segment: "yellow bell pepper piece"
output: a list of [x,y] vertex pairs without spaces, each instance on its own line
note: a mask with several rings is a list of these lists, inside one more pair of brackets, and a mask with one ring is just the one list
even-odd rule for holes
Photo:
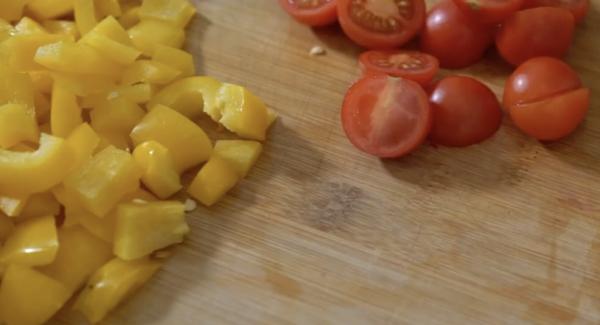
[[4,150],[0,150],[0,193],[7,195],[21,195],[42,192],[47,190],[60,183],[68,172],[72,162],[72,153],[70,149],[63,139],[42,133],[40,139],[40,147],[34,152],[19,152]]
[[119,22],[123,27],[127,29],[132,27],[136,25],[140,21],[139,14],[139,13],[141,6],[133,6],[126,8],[122,7],[123,11],[123,13],[119,18]]
[[96,0],[95,3],[97,11],[98,14],[103,17],[106,16],[113,16],[117,17],[121,15],[122,14],[121,7],[119,1],[120,0]]
[[147,82],[153,84],[163,85],[171,82],[177,78],[180,74],[180,72],[165,64],[152,60],[138,60],[127,68],[123,73],[121,83],[128,85],[131,85],[140,82]]
[[[35,118],[38,124],[44,124],[49,122],[50,118],[51,103],[49,98],[50,97],[35,90],[34,89],[34,91]],[[50,132],[51,134],[51,129]]]
[[102,217],[112,209],[126,194],[134,192],[138,187],[142,172],[133,158],[128,152],[112,147],[107,147],[88,161],[78,170],[69,175],[63,182],[68,193],[72,193],[87,210],[93,213],[97,216]]
[[162,201],[160,202],[139,203],[123,204],[119,205],[117,211],[117,221],[114,240],[114,247],[113,251],[115,255],[124,260],[134,260],[148,255],[155,251],[177,243],[183,242],[185,235],[190,231],[185,219],[184,205],[177,201]]
[[166,147],[172,155],[178,171],[182,172],[209,159],[212,149],[212,145],[210,140],[204,131],[196,124],[184,116],[172,109],[162,105],[158,105],[153,108],[131,132],[131,138],[136,146],[144,142],[152,140],[156,141]]
[[218,121],[220,117],[220,113],[216,104],[216,97],[222,83],[210,77],[200,76],[181,79],[167,86],[157,93],[148,104],[149,109],[159,104],[170,107],[184,115],[193,118],[201,116],[203,111],[210,116],[213,120]]
[[10,265],[6,270],[0,289],[0,314],[3,321],[8,325],[38,325],[46,323],[64,304],[69,299],[71,292],[65,286],[58,281],[51,278],[38,271],[25,266],[15,265]]
[[256,141],[240,140],[220,140],[215,143],[213,154],[227,161],[231,167],[233,167],[241,178],[246,177],[250,169],[257,161],[262,151],[262,144]]
[[[129,37],[127,32],[117,20],[114,17],[110,16],[104,19],[99,23],[92,28],[91,33],[104,36],[126,46],[133,46],[133,44]],[[86,43],[87,34],[80,41]]]
[[91,159],[92,156],[100,142],[100,138],[96,132],[86,123],[82,123],[71,132],[66,141],[73,154],[72,170],[76,170],[82,166],[86,162]]
[[79,43],[75,43],[68,41],[62,41],[45,45],[38,48],[34,58],[35,62],[51,70],[62,72],[80,74],[98,75],[112,77],[117,77],[120,73],[122,69],[118,64],[104,57],[93,48],[88,45]]
[[113,100],[100,102],[90,113],[91,123],[92,127],[97,131],[103,134],[110,133],[116,133],[122,135],[123,137],[127,137],[135,125],[139,123],[145,115],[145,111],[137,104],[127,99],[120,97]]
[[171,154],[166,147],[155,141],[147,141],[137,146],[133,153],[134,158],[143,171],[142,179],[142,183],[158,197],[162,199],[166,199],[174,194],[182,188],[181,181]]
[[6,40],[3,44],[9,54],[9,63],[12,68],[21,71],[41,70],[43,67],[35,62],[34,61],[34,57],[39,47],[66,39],[64,35],[52,34],[30,34],[28,35],[16,35]]
[[137,84],[122,86],[110,93],[109,92],[108,99],[113,98],[122,97],[139,104],[147,103],[152,97],[154,93],[154,88],[148,83],[137,83]]
[[77,27],[74,22],[66,20],[45,20],[41,24],[46,31],[53,34],[61,34],[69,37],[73,39],[79,38],[79,33]]
[[14,35],[15,31],[14,32],[14,28],[10,23],[3,19],[0,19],[0,42],[1,42],[9,38]]
[[87,34],[79,42],[87,44],[93,47],[105,56],[120,64],[127,65],[131,64],[141,55],[141,51],[137,50],[133,45],[127,33],[114,17],[109,16],[97,25]]
[[7,103],[22,104],[29,108],[34,108],[34,100],[33,85],[30,77],[25,73],[16,72],[9,67],[0,65],[0,105]]
[[78,74],[57,72],[52,72],[51,74],[55,82],[59,83],[77,96],[82,97],[98,94],[105,93],[115,87],[115,83],[112,77],[95,75]]
[[39,131],[34,111],[32,107],[28,107],[22,104],[7,104],[0,106],[0,148],[8,148],[24,141],[37,142],[39,138]]
[[181,28],[185,27],[196,13],[195,7],[187,0],[143,0],[139,13],[140,19],[155,19],[160,20]]
[[55,18],[65,16],[73,11],[73,0],[29,0],[27,7],[29,11],[38,19],[43,20]]
[[85,35],[97,25],[98,21],[95,7],[94,0],[73,0],[74,14],[75,22],[78,28],[80,35]]
[[217,156],[213,156],[200,170],[190,185],[187,191],[193,197],[205,205],[210,206],[217,202],[231,189],[235,186],[239,179],[238,173],[236,171],[227,161]]
[[164,22],[155,20],[143,20],[129,29],[128,33],[134,45],[146,55],[150,56],[154,53],[156,44],[165,45],[180,48],[183,44],[185,37],[185,33],[182,28],[176,27]]
[[97,323],[103,319],[109,311],[116,307],[119,303],[139,288],[151,278],[155,272],[159,270],[161,263],[147,258],[131,261],[126,261],[116,258],[107,263],[94,273],[78,297],[74,307],[74,309],[82,312],[91,323]]
[[32,83],[33,88],[39,93],[47,95],[51,94],[53,86],[53,81],[52,76],[50,72],[46,70],[40,70],[38,71],[31,71],[28,73]]
[[75,227],[61,228],[58,232],[58,239],[60,246],[54,262],[48,265],[38,268],[41,272],[61,282],[68,288],[70,292],[74,292],[82,286],[93,273],[112,258],[112,247],[106,242],[96,237],[80,226],[73,226]]
[[27,220],[17,225],[13,233],[7,239],[0,251],[0,263],[5,265],[10,264],[15,264],[31,266],[37,266],[50,264],[55,258],[59,245],[57,237],[57,232],[55,224],[55,220],[53,216],[45,216]]
[[154,53],[152,57],[153,61],[159,62],[168,65],[172,68],[180,72],[180,74],[178,77],[182,78],[192,76],[196,74],[195,70],[195,66],[193,56],[189,53],[183,50],[167,46],[161,45],[156,45]]
[[47,34],[47,31],[37,22],[28,17],[23,17],[14,27],[13,35],[18,35],[39,34]]
[[26,205],[28,197],[27,196],[21,197],[16,197],[0,196],[0,211],[7,216],[12,217],[18,217]]
[[54,83],[51,101],[51,119],[50,119],[52,134],[65,138],[76,128],[83,123],[81,107],[79,107],[76,96],[65,86],[58,83]]
[[9,21],[15,21],[21,18],[23,13],[23,10],[28,1],[29,0],[10,0],[8,1],[4,1],[0,2],[0,18]]
[[60,211],[60,204],[54,197],[51,192],[43,192],[34,194],[28,197],[25,205],[18,217],[17,222],[27,219],[45,216],[55,216],[59,215]]
[[103,132],[98,132],[101,140],[98,149],[98,151],[104,150],[106,147],[112,146],[125,151],[130,152],[132,148],[129,137],[123,134],[110,131]]
[[13,231],[15,227],[13,221],[8,217],[0,213],[0,241],[3,241],[10,236],[10,235]]

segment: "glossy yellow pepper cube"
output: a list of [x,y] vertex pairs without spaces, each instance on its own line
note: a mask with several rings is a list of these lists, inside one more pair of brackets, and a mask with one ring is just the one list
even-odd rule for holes
[[79,168],[86,162],[91,159],[92,156],[100,142],[100,138],[96,132],[86,123],[82,123],[71,132],[67,138],[66,141],[73,154],[72,170],[75,170]]
[[120,134],[125,137],[129,135],[134,126],[138,124],[146,114],[144,110],[138,105],[136,103],[121,97],[119,97],[113,100],[106,100],[99,103],[93,109],[90,113],[91,123],[92,127],[97,131],[102,133],[107,132],[112,132]]
[[27,7],[29,11],[38,19],[43,20],[55,18],[65,16],[73,11],[73,0],[29,0]]
[[25,105],[28,108],[34,108],[34,99],[33,84],[31,79],[28,74],[16,72],[7,66],[0,65],[0,105],[8,103]]
[[204,131],[196,124],[189,119],[172,109],[162,105],[158,105],[153,107],[149,113],[145,116],[139,124],[135,126],[131,133],[131,137],[136,146],[144,142],[152,140],[156,141],[166,147],[172,155],[178,171],[182,172],[205,161],[210,157],[212,150],[212,143]]
[[7,104],[0,106],[0,148],[8,148],[24,141],[37,142],[39,138],[39,131],[35,114],[33,109],[22,104]]
[[196,13],[195,7],[187,0],[144,0],[139,13],[140,19],[155,19],[163,21],[178,27],[183,28],[187,25]]
[[144,172],[142,176],[142,183],[158,197],[162,199],[166,199],[174,194],[182,188],[180,177],[176,168],[173,158],[167,148],[155,141],[147,141],[137,146],[133,153],[134,158],[141,167]]
[[0,2],[0,18],[9,21],[15,21],[19,20],[22,16],[24,8],[28,1],[29,0],[11,0],[9,1],[4,1]]
[[79,41],[82,43],[87,44],[93,47],[105,56],[116,62],[124,65],[128,65],[132,63],[141,55],[141,51],[137,50],[133,45],[127,33],[115,18],[110,15],[97,25]]
[[185,39],[185,33],[183,29],[161,21],[153,20],[143,20],[129,29],[128,33],[134,45],[146,55],[151,56],[155,50],[155,46],[159,44],[169,46],[180,48],[182,46]]
[[192,182],[187,190],[190,195],[205,205],[210,206],[216,203],[231,189],[236,185],[239,179],[238,173],[236,171],[227,161],[217,156],[213,156],[200,170]]
[[[133,44],[129,37],[127,32],[117,20],[113,17],[110,16],[105,18],[99,23],[92,28],[91,33],[101,35],[120,43],[127,46],[133,46]],[[80,41],[86,43],[87,34]]]
[[34,58],[35,62],[51,70],[60,72],[80,74],[97,75],[111,77],[115,77],[119,76],[122,70],[121,66],[107,58],[103,57],[98,51],[88,45],[80,43],[75,43],[68,41],[62,41],[41,46],[37,50]]
[[39,217],[46,216],[55,216],[59,215],[60,211],[60,204],[54,197],[51,192],[43,192],[41,193],[37,193],[32,195],[27,198],[26,203],[24,207],[16,220],[18,222],[26,219]]
[[43,67],[34,61],[34,57],[39,47],[49,44],[58,42],[65,39],[65,35],[53,34],[30,34],[26,35],[16,35],[6,40],[3,44],[9,54],[9,62],[11,67],[19,71],[27,71],[40,70],[44,69]]
[[119,18],[119,23],[125,28],[130,28],[136,25],[140,20],[139,15],[139,11],[141,7],[141,6],[137,5],[129,7],[125,8],[126,7],[122,6],[123,13],[122,14]]
[[12,219],[0,213],[0,241],[3,241],[10,236],[10,235],[13,231],[15,227],[14,223]]
[[68,88],[68,87],[59,83],[54,83],[51,101],[51,112],[50,121],[52,134],[58,136],[65,138],[76,128],[83,123],[82,115],[82,111],[78,104],[77,97]]
[[72,153],[69,147],[63,139],[42,133],[40,139],[40,146],[35,152],[19,152],[0,149],[0,193],[7,195],[14,195],[18,196],[41,192],[48,190],[61,182],[68,172],[72,163]]
[[97,25],[98,21],[96,14],[96,10],[94,0],[73,0],[74,19],[79,31],[80,35],[85,35]]
[[200,76],[181,79],[167,86],[157,93],[148,104],[150,108],[160,104],[170,107],[184,115],[193,118],[200,117],[203,112],[209,115],[213,120],[218,121],[220,117],[220,112],[216,103],[216,99],[218,92],[222,85],[222,83],[210,77]]
[[256,141],[242,140],[220,140],[215,143],[213,154],[227,161],[231,167],[233,167],[241,178],[245,177],[251,168],[257,161],[262,151],[262,144]]
[[61,34],[69,37],[73,39],[79,38],[79,33],[77,27],[73,21],[65,20],[44,20],[41,24],[44,29],[50,33],[55,34]]
[[72,292],[80,288],[94,272],[107,262],[113,257],[111,245],[93,235],[81,226],[72,226],[74,227],[61,228],[58,232],[59,250],[53,263],[39,268],[41,272],[61,282]]
[[25,266],[15,265],[11,265],[7,267],[0,288],[0,314],[6,325],[38,325],[46,323],[65,303],[71,295],[71,291],[58,281],[51,278],[36,270]]
[[177,78],[180,74],[180,72],[165,64],[152,60],[138,60],[127,68],[123,73],[121,81],[123,84],[130,85],[141,82],[146,82],[152,84],[163,85],[171,82]]
[[155,50],[152,57],[152,60],[158,62],[168,65],[172,68],[180,72],[179,78],[189,77],[195,75],[196,73],[194,61],[192,54],[180,49],[162,45],[156,45]]
[[139,186],[139,182],[142,172],[132,156],[128,152],[112,147],[107,147],[85,163],[82,167],[69,175],[64,181],[65,188],[68,193],[72,193],[87,210],[93,213],[97,216],[102,217],[107,213],[127,194],[136,191]]
[[57,232],[54,216],[45,216],[26,220],[19,224],[11,235],[7,239],[0,251],[0,263],[5,265],[10,264],[15,264],[31,266],[38,266],[50,264],[54,261],[59,245],[57,237]]
[[147,282],[161,266],[161,263],[147,258],[131,261],[126,261],[116,258],[107,263],[94,273],[78,297],[74,307],[74,309],[82,312],[91,323],[97,323],[103,319],[107,313]]
[[18,197],[0,196],[0,211],[7,216],[11,217],[15,217],[19,216],[22,211],[26,206],[28,197],[26,196]]
[[42,25],[28,17],[23,17],[15,26],[13,31],[13,35],[18,35],[39,34],[47,34],[47,32],[42,26]]

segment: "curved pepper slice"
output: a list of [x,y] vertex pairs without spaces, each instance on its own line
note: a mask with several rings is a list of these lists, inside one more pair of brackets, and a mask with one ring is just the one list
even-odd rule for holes
[[28,220],[21,223],[16,227],[14,231],[7,239],[4,245],[0,250],[0,262],[5,265],[10,264],[15,264],[31,266],[37,266],[50,264],[54,261],[59,245],[54,216],[45,216]]
[[0,148],[9,148],[23,141],[36,142],[39,138],[39,131],[34,110],[22,104],[14,104],[11,103],[0,106]]
[[210,116],[214,121],[218,121],[220,117],[220,112],[216,104],[216,97],[220,87],[223,86],[221,82],[213,78],[204,76],[192,77],[179,80],[167,86],[157,93],[147,105],[150,109],[159,104],[170,107],[184,115],[191,118],[198,117],[204,112]]
[[155,141],[147,141],[137,146],[133,153],[134,158],[142,168],[144,172],[142,176],[142,183],[146,186],[157,196],[162,199],[167,198],[174,194],[182,188],[179,175],[176,168],[175,163],[171,154],[166,147]]

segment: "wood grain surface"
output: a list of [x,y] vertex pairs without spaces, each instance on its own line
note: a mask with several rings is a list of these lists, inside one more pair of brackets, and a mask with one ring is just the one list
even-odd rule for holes
[[[446,324],[600,324],[600,62],[600,0],[594,0],[587,20],[577,28],[576,40],[567,59],[581,75],[586,86],[592,89],[592,107],[584,125],[573,135],[557,143],[543,145],[521,134],[505,116],[501,130],[490,141],[464,149],[435,148],[426,145],[411,156],[395,161],[382,161],[358,152],[346,139],[339,123],[339,111],[345,90],[358,75],[357,56],[361,50],[345,38],[338,27],[312,30],[291,20],[273,0],[196,0],[199,13],[188,32],[187,48],[195,54],[198,71],[227,81],[246,85],[282,116],[271,131],[264,154],[253,172],[223,201],[212,209],[201,208],[188,217],[193,231],[162,271],[145,287],[108,317],[104,324]],[[511,69],[492,52],[482,62],[466,70],[446,72],[477,76],[501,95],[503,83]],[[63,311],[55,324],[84,324],[80,317]],[[325,56],[310,57],[307,52],[316,44],[327,49]],[[206,124],[211,134],[218,134],[216,125]]]

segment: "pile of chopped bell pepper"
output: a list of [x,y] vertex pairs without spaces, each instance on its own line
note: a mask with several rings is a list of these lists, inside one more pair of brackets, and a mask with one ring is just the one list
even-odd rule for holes
[[[183,241],[190,230],[186,221],[186,207],[178,193],[185,193],[207,206],[215,204],[246,175],[259,157],[269,127],[276,115],[256,96],[241,86],[221,82],[206,76],[197,76],[192,55],[181,49],[185,36],[185,29],[197,11],[188,0],[13,0],[0,2],[0,242],[0,322],[9,325],[32,325],[45,323],[73,296],[75,302],[72,308],[82,313],[93,323],[99,322],[112,309],[150,278],[164,262],[157,253]],[[212,141],[195,120],[205,115],[242,139]],[[182,174],[196,172],[190,186],[182,185]]]

